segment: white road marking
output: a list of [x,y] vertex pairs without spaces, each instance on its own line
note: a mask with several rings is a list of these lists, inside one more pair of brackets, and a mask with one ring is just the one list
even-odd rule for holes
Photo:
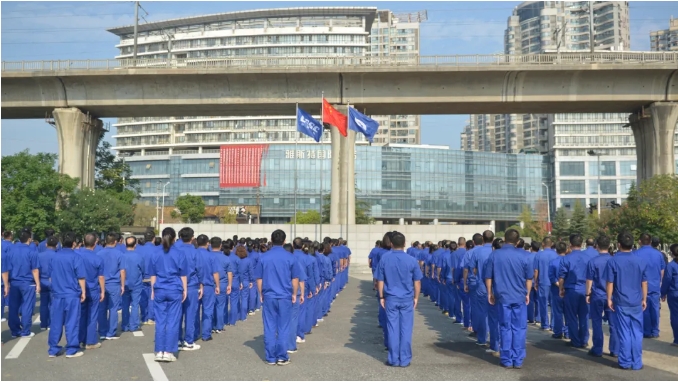
[[41,322],[40,318],[38,315],[35,320],[33,322],[34,325],[40,324]]
[[31,337],[21,337],[17,342],[15,346],[12,349],[7,355],[4,359],[17,359],[30,341]]
[[154,361],[155,354],[151,353],[143,354],[144,360],[154,381],[169,381],[167,377],[161,367],[159,363]]
[[143,332],[139,330],[140,331],[134,331],[133,334],[135,337],[143,337],[144,335],[144,333]]

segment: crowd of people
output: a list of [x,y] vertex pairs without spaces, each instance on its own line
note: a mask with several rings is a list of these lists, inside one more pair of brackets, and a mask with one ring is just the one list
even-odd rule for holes
[[606,235],[585,239],[579,234],[570,235],[568,242],[547,237],[541,242],[526,243],[515,229],[508,229],[504,238],[495,238],[492,230],[475,234],[469,242],[462,236],[457,241],[415,242],[405,251],[403,233],[389,232],[375,246],[367,258],[373,273],[379,308],[378,320],[383,332],[389,366],[409,367],[412,357],[411,343],[414,313],[421,292],[456,324],[469,331],[469,336],[488,352],[499,357],[502,367],[521,369],[526,355],[527,324],[538,324],[543,331],[551,331],[553,339],[569,339],[568,346],[585,349],[589,346],[589,319],[592,327],[592,345],[588,355],[602,358],[604,342],[603,325],[609,326],[609,356],[617,358],[621,369],[642,369],[642,339],[659,337],[660,300],[668,302],[673,339],[672,346],[678,345],[678,243],[670,247],[672,262],[658,250],[659,240],[647,234],[640,235],[637,247],[631,234],[622,231],[616,238],[616,251],[612,250],[612,239]]
[[[347,283],[351,252],[343,239],[324,238],[322,243],[296,238],[288,245],[284,231],[276,230],[269,239],[237,238],[223,240],[218,237],[197,236],[188,226],[178,232],[166,227],[158,238],[152,230],[140,237],[109,233],[101,243],[97,234],[87,234],[82,238],[68,232],[56,237],[54,230],[47,229],[44,242],[33,242],[30,228],[21,230],[15,243],[12,231],[3,231],[2,251],[3,313],[8,305],[8,323],[12,337],[32,337],[31,328],[36,296],[40,294],[40,329],[48,331],[48,355],[53,358],[63,354],[68,358],[83,356],[82,349],[101,348],[102,341],[120,339],[119,326],[123,332],[139,331],[142,325],[155,325],[155,361],[174,362],[178,351],[200,350],[197,340],[210,341],[227,326],[233,326],[262,310],[267,364],[283,366],[290,363],[289,357],[330,311],[330,306]],[[59,345],[65,332],[66,348]],[[123,316],[118,324],[118,311]]]

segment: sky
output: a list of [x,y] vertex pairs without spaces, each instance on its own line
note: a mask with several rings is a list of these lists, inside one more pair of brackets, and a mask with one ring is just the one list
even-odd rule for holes
[[[295,1],[265,2],[247,1],[217,2],[195,1],[189,2],[141,1],[140,23],[192,16],[252,9],[322,6],[374,6],[396,12],[427,10],[428,20],[421,24],[420,55],[488,54],[503,53],[503,35],[507,19],[518,2],[514,1],[491,2],[469,1],[450,2],[390,1],[342,2]],[[0,57],[3,61],[77,59],[113,59],[118,52],[114,47],[119,41],[118,37],[106,31],[107,28],[134,24],[134,6],[132,1],[102,2],[16,2],[2,1],[0,8],[1,22]],[[43,120],[14,120],[2,119],[0,127],[1,155],[11,155],[28,148],[32,153],[41,152],[57,153],[58,147],[55,129]],[[649,2],[631,1],[630,6],[631,50],[649,50],[649,31],[668,28],[669,19],[672,15],[678,17],[678,2]],[[435,116],[422,116],[422,144],[444,144],[458,150],[460,143],[460,135],[469,115],[439,115]],[[105,138],[113,143],[113,130]],[[104,119],[105,123],[114,123],[115,119]]]

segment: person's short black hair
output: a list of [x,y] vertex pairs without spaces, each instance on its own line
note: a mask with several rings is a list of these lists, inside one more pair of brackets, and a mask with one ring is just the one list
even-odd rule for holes
[[490,230],[487,230],[482,233],[483,238],[483,242],[486,243],[492,243],[494,239],[494,232],[493,232]]
[[155,234],[154,232],[149,230],[150,231],[148,231],[144,233],[144,237],[147,242],[153,242],[154,238],[155,238]]
[[452,241],[450,244],[450,249],[452,252],[457,250],[459,248],[457,243],[456,241]]
[[577,233],[574,233],[569,236],[569,241],[571,246],[576,247],[581,247],[583,243],[583,238],[581,234]]
[[670,253],[674,258],[674,259],[678,259],[678,244],[672,244],[669,249]]
[[91,233],[89,233],[85,235],[84,239],[84,243],[86,248],[91,248],[95,246],[97,238],[95,234]]
[[162,238],[160,237],[156,237],[153,241],[153,243],[155,246],[159,246],[162,245]]
[[52,235],[47,238],[46,243],[47,246],[50,247],[56,248],[57,247],[59,243],[59,239],[56,236]]
[[605,235],[601,235],[597,237],[596,242],[598,249],[609,250],[611,242],[611,240],[609,236]]
[[273,232],[271,236],[271,240],[273,244],[279,246],[284,244],[285,243],[286,235],[284,231],[279,229],[278,229]]
[[639,238],[640,243],[643,245],[650,245],[651,241],[651,235],[648,233],[642,233]]
[[12,231],[8,230],[4,230],[6,231],[3,231],[3,237],[4,239],[8,239],[12,238],[13,234]]
[[588,247],[593,246],[595,245],[595,241],[594,239],[589,237],[589,238],[586,239],[586,246]]
[[533,251],[538,252],[540,250],[541,246],[541,244],[540,243],[536,241],[532,241],[530,245],[530,247]]
[[473,248],[474,248],[475,245],[473,241],[472,240],[468,240],[467,242],[466,240],[465,246],[466,244],[466,249],[469,250]]
[[492,247],[495,249],[500,249],[502,246],[504,242],[504,240],[500,238],[495,238],[492,244]]
[[55,230],[51,228],[46,228],[44,232],[45,233],[45,237],[48,238],[54,235],[55,234]]
[[548,236],[544,238],[542,242],[544,248],[551,248],[553,245],[553,239],[549,236]]
[[293,240],[292,246],[293,244],[293,248],[298,250],[302,249],[303,244],[303,240],[301,238],[297,237]]
[[563,241],[558,241],[555,246],[556,252],[559,254],[563,254],[567,253],[568,247],[568,245]]
[[194,236],[194,231],[192,228],[188,227],[184,227],[179,231],[178,235],[181,240],[185,243],[190,243]]
[[132,248],[137,244],[137,240],[135,236],[130,236],[126,238],[125,243],[126,247],[128,248]]
[[218,249],[220,249],[222,245],[222,239],[219,237],[215,236],[210,239],[210,244],[213,250]]
[[520,237],[520,236],[519,232],[515,229],[512,229],[512,228],[505,231],[505,239],[504,237],[505,242],[509,243],[510,244],[516,245]]
[[419,241],[416,241],[412,243],[412,247],[416,247],[420,244]]
[[404,234],[403,234],[399,232],[394,232],[391,240],[393,248],[404,248],[405,242],[406,240]]
[[525,242],[523,238],[519,238],[516,244],[516,247],[519,248],[524,248],[525,244]]
[[483,243],[483,236],[479,233],[475,233],[477,234],[474,234],[472,239],[475,245],[482,245]]
[[63,247],[66,248],[72,248],[76,241],[77,240],[76,235],[74,232],[67,232],[63,234],[62,243]]
[[657,237],[652,237],[651,242],[651,246],[655,248],[659,247],[660,243],[661,245],[661,240]]
[[200,234],[196,239],[197,245],[200,247],[202,247],[208,244],[209,240],[208,236],[203,234]]
[[290,253],[293,253],[293,248],[291,244],[287,243],[283,245],[283,248]]
[[619,233],[617,237],[617,240],[621,249],[626,250],[630,250],[633,248],[634,242],[633,236],[628,232],[624,231],[624,232]]
[[117,238],[117,234],[113,233],[109,233],[106,235],[105,244],[107,245],[116,244],[118,240]]
[[381,240],[377,240],[375,243],[376,248],[377,247],[381,247],[382,240],[381,242]]
[[21,232],[19,238],[20,242],[25,244],[25,243],[29,242],[32,238],[32,235],[30,231],[25,231],[25,230]]

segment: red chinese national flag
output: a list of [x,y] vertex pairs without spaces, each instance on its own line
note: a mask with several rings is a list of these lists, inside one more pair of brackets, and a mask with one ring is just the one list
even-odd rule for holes
[[347,124],[348,120],[347,117],[335,109],[328,101],[323,98],[323,123],[327,123],[336,126],[339,130],[341,134],[345,137],[347,136]]

